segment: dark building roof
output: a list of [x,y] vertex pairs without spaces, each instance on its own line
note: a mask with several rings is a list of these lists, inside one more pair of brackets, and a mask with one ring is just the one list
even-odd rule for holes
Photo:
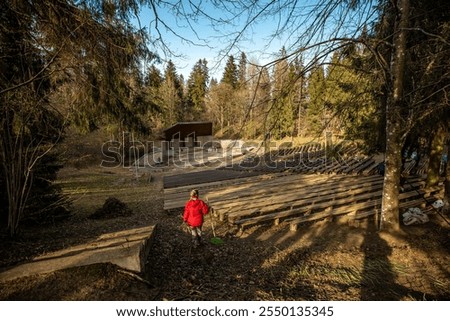
[[212,122],[179,122],[174,125],[164,130],[164,137],[166,141],[170,141],[175,138],[178,139],[183,140],[187,137],[195,137],[202,136],[212,136]]

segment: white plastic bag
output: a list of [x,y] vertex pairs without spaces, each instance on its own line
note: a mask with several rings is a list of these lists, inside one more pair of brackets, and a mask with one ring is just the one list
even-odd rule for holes
[[432,207],[436,209],[442,208],[444,205],[443,201],[439,199],[432,203]]
[[410,208],[402,215],[403,217],[403,222],[405,225],[422,224],[427,223],[429,220],[428,215],[422,212],[419,208],[415,207],[416,208]]

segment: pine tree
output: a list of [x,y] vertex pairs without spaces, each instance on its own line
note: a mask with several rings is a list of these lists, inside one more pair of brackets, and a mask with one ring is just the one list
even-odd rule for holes
[[323,66],[317,64],[311,71],[309,75],[307,89],[308,96],[307,109],[307,113],[308,127],[310,132],[314,135],[320,135],[324,129],[326,124],[326,121],[324,117],[324,106],[325,102],[324,98],[325,90],[325,74]]
[[14,1],[3,1],[0,13],[0,68],[2,72],[0,79],[0,144],[1,188],[7,195],[5,204],[0,204],[7,214],[8,228],[11,235],[17,234],[21,220],[38,213],[41,214],[52,208],[44,197],[54,191],[50,182],[54,179],[58,166],[54,148],[62,139],[64,130],[70,121],[89,130],[108,120],[115,120],[131,126],[141,127],[133,109],[134,103],[139,102],[139,93],[134,92],[140,85],[138,66],[141,59],[150,54],[142,34],[138,34],[131,25],[129,11],[139,5],[135,0],[119,5],[115,2],[91,1],[87,2],[18,0]]
[[378,90],[379,86],[377,81],[366,71],[370,69],[366,61],[366,53],[365,48],[354,44],[351,44],[341,50],[335,52],[327,70],[326,85],[326,100],[325,104],[332,114],[331,128],[335,134],[343,134],[347,139],[356,140],[362,139],[366,142],[367,150],[373,150],[378,148],[381,137],[379,135],[380,117],[374,95]]
[[187,102],[186,119],[195,120],[203,119],[205,110],[205,99],[208,89],[207,85],[209,81],[209,72],[206,59],[200,59],[194,66],[192,71],[187,82],[187,93],[186,98]]
[[305,72],[303,64],[302,57],[301,56],[295,58],[291,65],[290,78],[294,83],[292,89],[291,98],[293,101],[294,110],[295,126],[295,132],[298,137],[305,134],[306,113],[305,108],[306,103],[305,101],[306,85],[306,81]]
[[162,84],[163,80],[163,78],[159,69],[153,64],[152,64],[149,69],[146,76],[145,77],[145,85],[149,87],[155,88],[159,88]]
[[162,101],[162,109],[163,123],[165,127],[171,126],[175,123],[182,120],[183,114],[183,89],[182,84],[176,70],[174,63],[170,60],[167,64],[164,73],[164,80],[161,86],[160,92]]
[[221,82],[222,83],[228,84],[233,89],[237,89],[238,85],[238,81],[239,77],[238,73],[238,69],[235,63],[234,57],[230,54],[226,63],[223,75]]
[[146,117],[148,126],[154,128],[155,131],[159,132],[165,128],[160,116],[163,110],[163,99],[161,91],[164,79],[160,71],[153,63],[149,69],[145,77],[144,82],[144,88],[145,96],[144,100],[146,105],[146,109],[143,113]]
[[286,52],[284,48],[281,48],[280,57],[277,61],[274,68],[274,81],[272,94],[273,98],[272,105],[269,115],[269,126],[272,138],[280,139],[293,133],[294,118],[293,91],[290,89],[293,88],[295,78],[292,73],[289,63],[286,57]]
[[242,90],[244,90],[246,89],[247,81],[247,57],[245,53],[246,52],[242,52],[240,57],[238,71],[238,88]]

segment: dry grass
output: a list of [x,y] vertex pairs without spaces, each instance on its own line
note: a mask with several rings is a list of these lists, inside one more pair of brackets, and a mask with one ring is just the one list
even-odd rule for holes
[[[73,199],[73,215],[69,220],[52,226],[25,229],[21,239],[1,243],[0,250],[3,267],[27,260],[33,256],[90,240],[99,234],[136,227],[158,224],[158,230],[147,264],[147,273],[140,275],[146,282],[122,273],[114,265],[100,265],[69,269],[45,275],[16,280],[0,285],[0,300],[425,300],[449,300],[450,265],[447,259],[449,228],[434,220],[426,225],[409,228],[400,235],[388,235],[374,231],[368,226],[362,225],[358,228],[327,222],[302,226],[294,234],[285,226],[251,228],[245,236],[235,235],[228,225],[216,222],[216,233],[225,243],[221,246],[206,244],[195,251],[190,248],[190,235],[183,230],[179,215],[164,213],[163,208],[162,175],[157,173],[150,182],[148,176],[137,179],[127,169],[104,169],[96,167],[77,170],[63,170],[60,181],[63,191]],[[133,211],[133,216],[101,220],[91,220],[87,217],[102,206],[107,197],[117,197]],[[204,230],[206,240],[212,237],[211,227],[206,223]]]

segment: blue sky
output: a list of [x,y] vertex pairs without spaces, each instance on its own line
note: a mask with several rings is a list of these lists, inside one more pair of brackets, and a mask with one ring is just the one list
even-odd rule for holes
[[[290,41],[301,39],[305,42],[312,35],[309,41],[316,42],[321,40],[321,30],[315,28],[315,23],[320,26],[320,21],[315,22],[317,10],[327,10],[331,12],[323,30],[327,37],[347,36],[352,37],[355,33],[355,25],[360,29],[361,21],[365,21],[367,13],[372,12],[371,5],[372,1],[366,1],[363,13],[356,11],[349,11],[346,6],[335,6],[336,1],[322,0],[303,0],[295,1],[295,16],[290,18],[291,25],[286,27],[295,31],[276,37],[270,36],[278,26],[286,21],[286,15],[292,11],[286,5],[287,1],[260,0],[257,2],[260,9],[269,4],[270,9],[266,11],[271,13],[282,7],[279,14],[269,15],[262,15],[246,29],[239,42],[232,42],[237,32],[241,31],[250,16],[254,15],[255,11],[250,13],[246,12],[229,24],[221,22],[229,19],[234,15],[224,10],[219,10],[211,4],[210,0],[196,1],[181,0],[175,1],[168,0],[164,3],[180,5],[171,9],[183,11],[183,14],[178,16],[167,7],[156,7],[157,13],[160,20],[158,28],[162,38],[171,52],[164,51],[160,42],[156,42],[155,47],[150,49],[155,51],[164,59],[171,59],[175,64],[179,73],[187,79],[195,63],[200,59],[206,58],[211,76],[221,80],[224,64],[228,55],[232,54],[238,60],[242,51],[246,53],[248,59],[259,64],[264,64],[274,59],[284,45],[289,51]],[[153,40],[158,35],[155,28],[155,13],[149,8],[142,8],[140,15],[141,27],[145,27],[150,32],[150,36]],[[196,15],[193,4],[202,3],[203,17]],[[203,16],[207,15],[218,21],[213,23]],[[316,51],[307,53],[310,58],[320,49],[315,47]],[[163,64],[156,66],[161,70],[165,69]],[[295,44],[293,48],[298,49],[299,44]],[[336,28],[335,22],[342,23]],[[222,1],[227,5],[233,2]],[[311,9],[314,14],[310,14]]]
[[[223,73],[224,59],[228,54],[232,54],[238,60],[241,51],[246,52],[247,58],[259,63],[264,63],[274,56],[283,46],[283,39],[274,39],[268,47],[269,34],[276,27],[273,25],[275,21],[266,20],[259,24],[248,30],[245,39],[231,48],[231,51],[225,51],[226,45],[230,43],[230,37],[225,35],[240,30],[241,26],[222,28],[219,30],[214,30],[215,26],[205,19],[197,21],[190,22],[175,19],[173,14],[167,11],[160,9],[159,16],[173,31],[168,30],[165,26],[159,24],[159,29],[165,42],[173,53],[165,55],[164,50],[160,47],[155,47],[156,51],[161,55],[163,59],[172,59],[177,67],[177,71],[185,76],[186,80],[195,64],[199,59],[205,58],[208,62],[208,66],[210,69],[210,76],[220,79]],[[154,13],[148,8],[142,8],[140,15],[140,19],[141,27],[145,27],[149,31],[151,36],[156,36],[154,17]],[[211,6],[207,6],[208,14],[218,16],[222,15]],[[157,65],[158,69],[163,69],[164,65]],[[189,23],[190,23],[197,33],[191,30]]]

